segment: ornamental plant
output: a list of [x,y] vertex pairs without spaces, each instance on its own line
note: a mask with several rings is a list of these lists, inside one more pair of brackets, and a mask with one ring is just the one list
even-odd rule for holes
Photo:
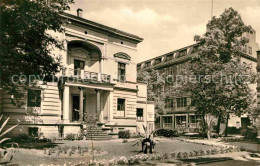
[[[1,153],[0,154],[0,164],[8,163],[11,162],[12,159],[14,155],[15,151],[15,149],[14,148],[8,149],[10,150],[2,149],[0,148]],[[5,125],[6,127],[8,120],[9,122],[10,116],[1,124],[0,129],[0,145],[3,145],[4,142],[9,140],[12,138],[3,138],[4,136],[10,132],[15,128],[19,125],[17,125],[13,126],[8,129],[4,131]],[[13,142],[12,146],[13,148],[15,144],[18,148],[18,144]],[[3,118],[3,115],[1,115],[0,118],[0,123]]]

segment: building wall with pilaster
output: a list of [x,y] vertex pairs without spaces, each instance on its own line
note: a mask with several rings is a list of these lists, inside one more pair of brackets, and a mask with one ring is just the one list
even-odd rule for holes
[[[258,80],[257,83],[257,113],[259,113],[260,107],[260,80]],[[256,114],[254,120],[255,125],[258,129],[258,138],[260,138],[260,115]],[[257,53],[257,71],[259,75],[260,69],[260,50],[258,50]]]

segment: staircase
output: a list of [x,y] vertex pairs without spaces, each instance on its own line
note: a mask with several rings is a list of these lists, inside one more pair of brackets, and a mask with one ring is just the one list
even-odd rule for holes
[[108,140],[112,139],[112,136],[110,135],[108,135],[108,133],[104,131],[103,131],[101,127],[96,127],[97,126],[93,127],[88,127],[83,129],[85,134],[85,139],[87,140],[91,140],[91,136],[93,140]]

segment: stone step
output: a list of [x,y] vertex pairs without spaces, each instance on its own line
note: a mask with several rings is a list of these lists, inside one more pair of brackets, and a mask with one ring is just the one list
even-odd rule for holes
[[[108,135],[108,133],[101,129],[103,128],[100,127],[95,128],[91,129],[91,131],[93,134],[92,139],[95,140],[108,140],[112,139],[112,136]],[[83,129],[85,133],[88,133],[89,129],[90,128],[85,128]],[[85,140],[91,140],[91,138],[88,134],[85,138],[87,139]]]

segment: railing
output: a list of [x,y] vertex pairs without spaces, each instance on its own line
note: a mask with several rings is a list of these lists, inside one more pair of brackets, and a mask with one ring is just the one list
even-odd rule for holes
[[76,69],[63,69],[62,71],[62,75],[65,76],[76,78],[89,81],[90,82],[97,82],[110,83],[111,81],[111,76],[106,74],[104,74],[93,72],[87,71]]

